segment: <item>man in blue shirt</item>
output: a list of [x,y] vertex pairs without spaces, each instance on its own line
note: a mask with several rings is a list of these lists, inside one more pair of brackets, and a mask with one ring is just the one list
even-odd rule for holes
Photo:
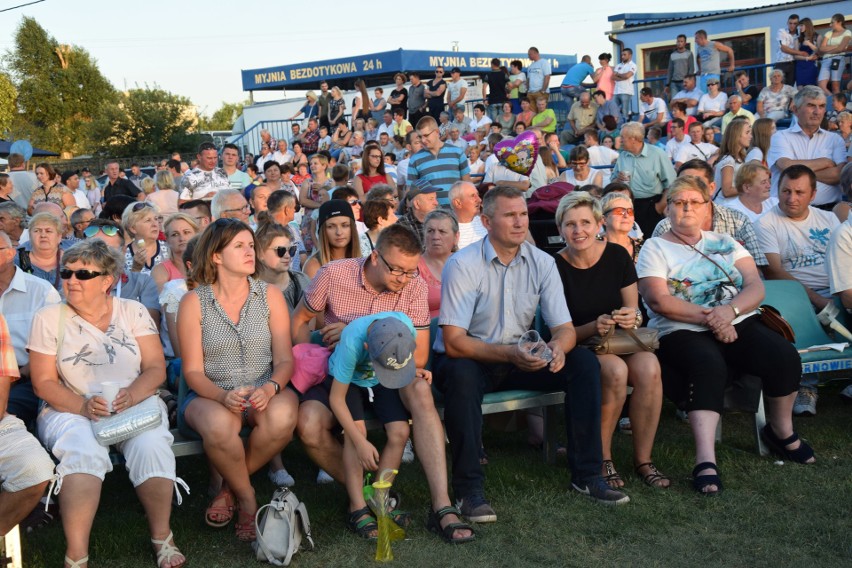
[[[484,495],[484,473],[479,460],[482,426],[481,403],[486,392],[514,389],[561,390],[565,392],[565,415],[572,488],[604,504],[619,504],[629,502],[629,496],[609,487],[602,478],[600,366],[595,355],[587,349],[575,349],[576,336],[554,258],[524,241],[529,224],[526,202],[520,190],[499,185],[485,194],[481,219],[488,232],[488,236],[451,256],[443,270],[440,330],[435,342],[437,387],[444,393],[446,430],[453,459],[452,486],[464,516],[475,522],[495,522],[496,514]],[[543,319],[550,329],[553,339],[547,344],[552,353],[550,358],[542,359],[521,350],[517,341],[531,326],[540,304]]]
[[586,92],[586,89],[582,86],[582,82],[588,77],[593,76],[594,72],[594,68],[591,64],[591,57],[588,55],[584,55],[580,63],[575,64],[568,70],[563,79],[561,86],[561,90],[569,109],[576,99],[578,99],[581,93]]

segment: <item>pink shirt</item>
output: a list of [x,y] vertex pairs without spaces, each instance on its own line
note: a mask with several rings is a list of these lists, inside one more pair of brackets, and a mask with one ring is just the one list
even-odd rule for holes
[[420,273],[420,277],[427,283],[428,291],[427,300],[431,318],[438,317],[440,312],[441,290],[441,280],[433,275],[425,261],[422,255],[417,266]]

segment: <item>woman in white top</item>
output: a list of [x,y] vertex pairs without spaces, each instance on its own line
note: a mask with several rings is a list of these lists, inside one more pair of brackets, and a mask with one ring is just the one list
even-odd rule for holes
[[736,185],[738,196],[729,202],[726,206],[744,213],[753,224],[764,214],[778,204],[778,199],[770,196],[771,185],[770,170],[765,166],[756,161],[752,161],[742,165],[736,175]]
[[572,184],[578,188],[582,186],[590,184],[602,187],[602,171],[598,170],[592,170],[589,165],[590,159],[589,153],[585,146],[580,145],[573,147],[569,155],[569,160],[571,169],[563,171],[560,175],[558,181],[563,181]]
[[699,100],[697,108],[697,113],[703,116],[701,118],[705,127],[710,126],[717,126],[726,112],[726,106],[728,98],[726,93],[722,92],[720,88],[719,79],[710,78],[707,82],[708,93],[704,94]]
[[766,157],[770,148],[771,138],[776,131],[775,121],[770,118],[761,118],[754,121],[752,125],[752,142],[744,162],[757,161],[767,167]]
[[752,141],[751,127],[746,119],[736,119],[731,122],[723,135],[720,152],[720,158],[715,167],[715,177],[716,191],[712,198],[715,203],[726,205],[738,195],[734,183],[737,171],[745,161],[747,151]]

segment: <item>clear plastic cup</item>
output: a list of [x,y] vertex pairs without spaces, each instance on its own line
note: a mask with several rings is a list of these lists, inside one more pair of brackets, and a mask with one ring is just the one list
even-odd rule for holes
[[231,375],[234,385],[235,383],[234,391],[245,400],[242,408],[246,409],[250,407],[249,399],[255,390],[256,389],[255,380],[254,378],[249,376],[247,367],[237,367],[232,370]]
[[553,355],[552,351],[543,340],[538,332],[534,330],[529,330],[520,337],[518,341],[518,346],[521,352],[543,360],[549,362],[553,359]]

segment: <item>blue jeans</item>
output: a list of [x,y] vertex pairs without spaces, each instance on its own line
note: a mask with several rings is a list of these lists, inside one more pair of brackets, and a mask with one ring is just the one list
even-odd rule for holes
[[600,476],[602,460],[601,437],[601,402],[600,367],[596,355],[584,348],[578,347],[567,353],[564,367],[557,373],[551,373],[547,368],[533,373],[522,372],[510,364],[489,364],[462,358],[452,358],[436,353],[435,379],[437,388],[444,394],[446,432],[449,439],[452,462],[452,488],[457,499],[484,493],[484,473],[479,461],[482,426],[481,404],[485,393],[513,389],[551,391],[560,390],[566,392],[564,408],[567,437],[568,462],[573,482],[582,485]]
[[632,95],[628,94],[615,94],[613,98],[620,109],[625,121],[629,121],[630,120],[632,101]]
[[569,111],[571,106],[575,100],[579,98],[582,93],[587,91],[584,87],[576,85],[561,85],[561,91],[563,96],[568,104]]
[[[498,118],[502,113],[502,109],[503,103],[497,103],[495,104],[489,104],[487,110],[489,118],[491,118],[492,122],[497,122]],[[489,132],[490,135],[490,129]]]

